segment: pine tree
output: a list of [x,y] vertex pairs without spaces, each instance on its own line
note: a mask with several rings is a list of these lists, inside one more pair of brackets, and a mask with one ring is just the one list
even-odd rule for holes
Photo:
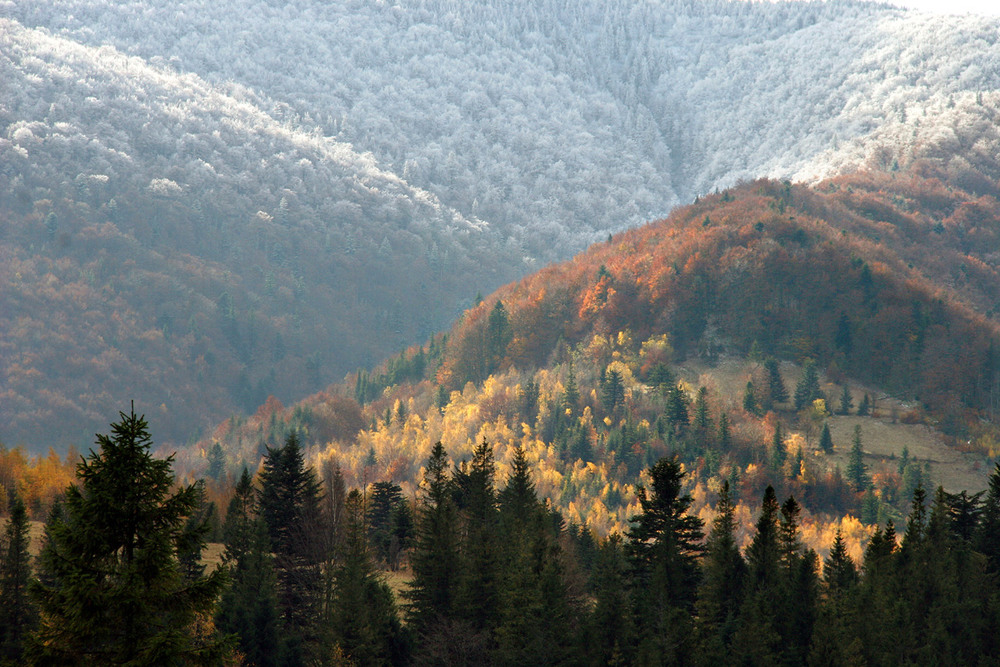
[[306,468],[297,435],[293,430],[287,437],[283,446],[275,449],[267,446],[261,473],[258,500],[259,514],[267,526],[272,551],[277,582],[278,608],[281,619],[281,632],[289,657],[290,662],[302,659],[317,648],[317,621],[322,587],[320,564],[324,559],[320,518],[321,487],[312,468]]
[[779,365],[777,361],[774,357],[769,357],[765,362],[764,366],[767,373],[768,393],[770,402],[772,405],[786,402],[789,397],[788,392],[781,375]]
[[771,445],[771,460],[773,469],[781,472],[787,459],[787,449],[784,440],[784,434],[780,422],[777,422],[772,436]]
[[794,397],[794,406],[797,411],[810,404],[815,400],[819,398],[824,398],[819,385],[819,372],[815,361],[811,359],[807,359],[804,365],[802,378],[796,386]]
[[225,454],[220,443],[216,442],[209,451],[208,460],[208,465],[206,473],[211,479],[218,481],[225,472]]
[[828,423],[824,422],[823,428],[819,440],[819,447],[825,454],[832,454],[834,450],[834,446]]
[[768,486],[765,491],[754,537],[746,551],[747,572],[746,593],[741,604],[737,631],[734,637],[734,643],[739,646],[746,662],[750,664],[778,664],[780,649],[780,636],[776,618],[775,605],[780,602],[778,594],[780,566],[779,527],[778,521],[780,509],[773,487]]
[[755,393],[755,389],[752,381],[748,381],[745,388],[743,399],[743,410],[752,416],[759,417],[763,416],[763,412],[757,400]]
[[454,615],[459,573],[458,554],[457,514],[452,494],[452,487],[447,456],[442,444],[438,442],[434,446],[426,466],[421,488],[421,497],[417,507],[416,535],[411,558],[413,577],[408,590],[402,594],[408,602],[407,610],[409,623],[418,635],[427,635]]
[[601,389],[601,399],[602,405],[609,414],[613,414],[617,408],[624,405],[625,391],[621,373],[614,369],[607,370],[604,382]]
[[697,627],[700,661],[706,664],[722,660],[731,653],[730,645],[735,631],[746,574],[746,565],[740,553],[735,534],[736,529],[735,508],[729,493],[729,482],[724,482],[716,508],[716,516],[705,545],[705,553],[702,563],[702,579],[697,602]]
[[244,657],[245,664],[263,667],[277,665],[283,653],[279,642],[276,580],[266,524],[256,512],[256,493],[249,471],[244,468],[229,505],[223,530],[225,549],[222,560],[230,572],[230,585],[223,593],[216,616],[216,625],[220,632],[236,634],[238,650]]
[[487,323],[487,364],[486,375],[492,373],[498,369],[506,354],[507,348],[513,338],[513,334],[507,311],[502,301],[498,300],[491,311]]
[[839,407],[836,414],[843,416],[850,414],[850,411],[853,407],[853,399],[850,391],[847,385],[843,385],[839,401]]
[[864,464],[860,425],[856,425],[854,429],[854,433],[852,441],[852,448],[849,457],[849,461],[846,473],[848,481],[855,492],[861,492],[867,489],[871,482],[867,472],[867,466]]
[[461,552],[464,563],[461,572],[460,585],[456,601],[460,616],[469,622],[476,633],[486,633],[495,624],[498,607],[499,583],[497,530],[499,519],[495,486],[495,465],[492,446],[484,439],[473,452],[470,464],[457,467],[453,474],[462,535]]
[[356,489],[347,494],[345,509],[347,523],[345,532],[344,551],[335,575],[336,589],[332,617],[332,633],[335,644],[347,661],[360,665],[404,664],[407,656],[407,645],[396,611],[391,589],[375,574],[367,548],[365,520],[361,494]]
[[[22,661],[26,638],[37,622],[37,611],[29,598],[28,590],[31,577],[31,567],[29,550],[30,536],[30,527],[25,506],[19,495],[13,490],[9,504],[9,518],[0,542],[0,663],[16,664]],[[4,492],[0,486],[0,494]]]
[[132,412],[111,425],[112,435],[97,435],[98,450],[77,466],[77,483],[68,488],[61,516],[54,518],[40,559],[45,574],[31,590],[40,610],[38,641],[33,643],[33,661],[46,664],[219,664],[228,647],[214,635],[199,628],[198,621],[211,610],[225,580],[220,570],[192,581],[183,579],[178,562],[178,545],[188,539],[184,532],[185,520],[197,509],[198,495],[194,485],[176,488],[170,459],[155,459],[150,453],[152,442],[145,419]]
[[997,462],[988,480],[987,494],[982,507],[981,518],[975,536],[976,550],[986,556],[989,571],[993,573],[1000,573],[1000,462]]
[[732,438],[729,423],[729,418],[725,412],[721,412],[719,417],[717,441],[720,452],[725,453],[729,451],[732,447]]
[[862,400],[858,407],[857,412],[857,416],[869,416],[871,409],[871,401],[868,393],[864,393]]
[[572,415],[578,410],[580,397],[576,382],[574,369],[570,366],[567,380],[564,387],[563,400],[563,408],[569,410]]
[[637,492],[641,513],[630,518],[627,549],[632,567],[632,583],[639,643],[637,662],[656,661],[667,664],[685,661],[692,648],[689,635],[700,572],[697,559],[701,552],[702,520],[687,513],[692,503],[691,497],[681,492],[683,473],[679,460],[663,458],[649,469],[651,493],[641,486]]
[[635,632],[628,588],[629,575],[628,564],[621,535],[613,532],[600,546],[592,578],[594,605],[587,628],[587,651],[592,665],[631,665],[635,643]]

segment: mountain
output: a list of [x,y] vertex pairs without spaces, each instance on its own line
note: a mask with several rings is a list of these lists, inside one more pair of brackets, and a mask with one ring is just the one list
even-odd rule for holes
[[[642,470],[663,455],[678,454],[692,478],[692,493],[701,508],[725,480],[751,503],[768,483],[797,498],[817,517],[854,513],[869,521],[903,517],[916,484],[942,484],[950,491],[982,489],[999,441],[996,420],[1000,403],[1000,255],[1000,180],[994,134],[975,134],[999,115],[998,96],[986,95],[978,106],[955,111],[943,128],[893,153],[876,151],[868,167],[810,185],[761,178],[703,198],[656,223],[615,235],[567,262],[557,263],[500,289],[464,314],[447,334],[390,360],[376,370],[286,408],[272,398],[249,420],[229,420],[180,459],[194,473],[213,449],[235,470],[256,465],[263,447],[296,428],[311,448],[318,469],[341,465],[349,484],[391,479],[413,494],[433,442],[442,441],[453,460],[462,460],[484,439],[494,446],[501,471],[506,470],[517,446],[525,448],[540,491],[570,520],[606,531],[624,527]],[[831,427],[834,446],[826,452],[819,444],[823,424]],[[783,398],[766,370],[772,364],[788,392]],[[854,467],[849,451],[856,436],[861,444],[860,465]]]
[[798,179],[832,176],[865,163],[876,143],[949,130],[940,122],[998,88],[997,22],[973,17],[932,18],[870,3],[629,2],[618,0],[503,2],[198,2],[0,2],[0,72],[9,92],[0,103],[0,232],[3,310],[0,439],[40,447],[83,442],[132,396],[163,439],[180,443],[230,413],[253,409],[269,392],[291,401],[447,326],[475,296],[711,191],[762,176]]

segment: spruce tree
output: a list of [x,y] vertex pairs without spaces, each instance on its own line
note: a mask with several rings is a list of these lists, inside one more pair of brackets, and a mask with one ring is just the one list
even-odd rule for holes
[[31,658],[38,663],[71,665],[96,664],[220,664],[228,646],[197,623],[212,609],[225,580],[222,570],[191,580],[184,580],[178,562],[178,546],[190,538],[185,533],[186,519],[197,509],[198,493],[194,485],[177,488],[171,468],[172,458],[156,459],[149,453],[152,443],[146,420],[132,411],[111,426],[112,434],[96,436],[99,449],[77,465],[77,483],[67,489],[61,516],[54,518],[40,559],[45,574],[31,589],[40,611],[40,623]]
[[832,454],[834,450],[834,446],[828,423],[824,422],[823,428],[819,440],[819,447],[825,454]]
[[293,430],[286,438],[284,445],[278,448],[267,447],[261,472],[258,499],[259,512],[267,527],[272,551],[277,582],[278,608],[281,619],[281,633],[289,656],[288,661],[305,660],[309,653],[317,649],[318,631],[316,624],[319,614],[322,585],[320,563],[324,560],[320,514],[321,488],[313,469],[305,467],[303,454],[296,434]]
[[836,414],[843,416],[848,415],[853,407],[853,399],[850,391],[847,385],[843,385],[839,401],[839,407]]
[[848,481],[854,491],[859,493],[867,489],[871,482],[867,472],[867,466],[864,464],[860,425],[856,425],[854,429],[854,434],[852,440],[852,448],[850,452],[848,465],[846,473]]
[[721,412],[719,418],[717,440],[719,450],[723,453],[728,452],[732,446],[732,438],[729,423],[729,418],[725,412]]
[[975,536],[976,550],[986,556],[989,571],[993,573],[1000,573],[1000,463],[996,463],[993,471],[988,480],[987,494],[982,507],[981,518]]
[[625,391],[621,373],[614,369],[611,369],[606,372],[605,380],[601,388],[601,400],[603,408],[610,414],[615,413],[616,409],[624,406]]
[[743,397],[743,403],[742,403],[744,411],[753,416],[758,417],[763,416],[763,412],[757,400],[755,393],[755,389],[752,381],[748,381],[746,385]]
[[774,357],[769,357],[765,362],[764,366],[767,373],[768,393],[770,402],[772,405],[786,402],[789,397],[788,392],[781,375],[779,365],[777,361]]
[[408,601],[407,612],[409,623],[419,636],[429,636],[454,616],[459,574],[457,512],[453,497],[447,454],[439,441],[434,446],[425,468],[424,478],[421,484],[421,495],[417,507],[416,532],[411,561],[413,577],[403,596]]
[[366,530],[361,493],[355,489],[346,496],[345,516],[347,521],[343,553],[335,573],[336,589],[332,612],[332,635],[339,654],[351,663],[361,665],[406,664],[407,647],[402,628],[397,615],[391,590],[375,573],[367,547]]
[[[37,620],[36,610],[30,599],[28,590],[31,577],[31,567],[29,550],[30,536],[30,526],[25,506],[19,495],[13,490],[9,506],[9,519],[0,540],[0,663],[16,664],[21,662],[27,634],[34,628]],[[4,492],[0,486],[0,494]]]
[[794,394],[794,406],[797,411],[812,403],[816,398],[824,398],[819,385],[819,372],[815,361],[811,359],[807,359],[804,365],[803,372],[803,376],[797,385]]
[[736,626],[746,573],[746,565],[740,553],[735,534],[737,527],[734,504],[729,493],[729,482],[724,482],[716,508],[716,516],[705,545],[705,553],[702,563],[702,579],[697,602],[697,627],[700,661],[706,664],[722,660],[731,653],[731,642]]
[[656,660],[668,664],[686,661],[692,648],[690,638],[692,615],[700,573],[697,557],[701,554],[702,520],[687,514],[693,499],[682,491],[683,472],[679,460],[663,458],[648,470],[652,485],[649,494],[643,486],[638,488],[639,514],[630,518],[627,549],[632,567],[632,586],[639,644],[637,662]]
[[871,401],[868,393],[864,393],[862,400],[859,405],[856,414],[859,416],[869,416],[871,409]]
[[236,635],[238,649],[247,664],[262,667],[277,665],[284,654],[280,647],[275,573],[266,524],[258,515],[256,509],[256,493],[248,470],[244,468],[229,505],[223,530],[225,549],[222,559],[230,574],[230,585],[223,593],[216,616],[216,625],[220,632]]

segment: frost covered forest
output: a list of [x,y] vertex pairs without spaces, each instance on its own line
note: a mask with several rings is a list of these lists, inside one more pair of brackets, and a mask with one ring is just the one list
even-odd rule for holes
[[1,307],[15,316],[2,326],[6,441],[21,442],[60,411],[89,426],[38,445],[65,443],[97,428],[132,377],[148,380],[149,394],[138,399],[166,440],[184,440],[235,411],[251,412],[270,393],[293,401],[441,330],[483,293],[711,191],[764,175],[810,180],[885,157],[878,147],[891,143],[896,154],[923,137],[945,146],[964,110],[998,87],[1000,53],[995,19],[928,17],[869,2],[633,2],[622,0],[503,2],[213,2],[0,1],[0,197]]

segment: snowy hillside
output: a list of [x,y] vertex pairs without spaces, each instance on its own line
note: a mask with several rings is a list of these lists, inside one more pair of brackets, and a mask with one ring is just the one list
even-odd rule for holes
[[[948,174],[975,179],[997,171],[996,94],[1000,89],[1000,20],[968,17],[923,16],[882,5],[841,0],[779,3],[714,0],[349,0],[344,2],[236,0],[0,0],[0,311],[14,315],[0,322],[0,422],[14,424],[0,439],[29,437],[61,410],[98,429],[140,378],[159,377],[152,366],[171,368],[136,405],[176,405],[171,387],[189,387],[169,438],[180,438],[237,410],[250,410],[270,393],[291,401],[442,330],[482,293],[713,190],[761,175],[810,180],[868,163],[885,168],[927,157],[947,161]],[[125,376],[77,367],[69,383],[67,358],[85,365],[123,353],[130,365]],[[159,345],[155,360],[143,357],[152,339]]]
[[570,253],[607,232],[655,217],[703,192],[754,176],[807,176],[824,170],[814,157],[905,115],[911,107],[961,92],[1000,88],[1000,50],[996,20],[910,14],[883,6],[849,2],[766,3],[604,0],[507,2],[430,1],[364,2],[149,1],[112,3],[89,0],[18,1],[7,12],[26,25],[43,27],[89,45],[105,44],[220,85],[234,82],[255,90],[272,116],[293,126],[319,131],[373,154],[380,166],[465,213],[497,224],[500,232],[523,242],[527,253],[547,260]]

